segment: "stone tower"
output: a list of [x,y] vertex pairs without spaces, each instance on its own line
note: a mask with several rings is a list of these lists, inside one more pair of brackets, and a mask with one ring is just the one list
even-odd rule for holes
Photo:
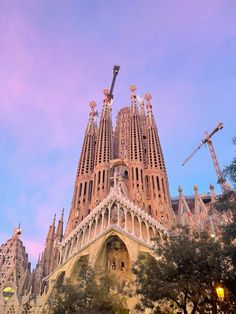
[[[190,209],[180,188],[179,200],[174,201],[175,209],[174,213],[170,198],[167,174],[156,123],[152,109],[151,96],[148,92],[143,99],[136,97],[136,88],[133,84],[130,88],[130,105],[120,109],[118,113],[114,130],[112,126],[112,98],[108,90],[104,91],[103,105],[98,127],[96,123],[95,101],[90,103],[90,112],[75,180],[74,191],[65,234],[63,235],[63,213],[56,229],[55,218],[48,232],[45,248],[33,274],[33,291],[37,296],[35,313],[50,312],[47,308],[47,302],[53,293],[69,278],[73,283],[78,283],[78,273],[87,265],[99,270],[109,271],[120,283],[129,286],[133,281],[132,264],[140,256],[146,257],[153,254],[153,238],[157,239],[162,243],[167,238],[170,227],[176,222],[183,224],[187,223],[197,228],[202,222],[211,227],[215,222],[207,218],[207,208],[203,203],[195,186],[194,210]],[[133,313],[138,299],[134,296],[127,299],[127,313]]]
[[19,313],[20,309],[21,300],[23,296],[29,291],[31,281],[30,264],[28,261],[28,256],[26,252],[22,242],[20,238],[21,232],[21,228],[15,228],[13,235],[7,242],[1,245],[0,250],[0,312],[3,313],[9,313],[14,314]]
[[32,290],[35,295],[39,294],[42,290],[46,288],[42,281],[48,275],[55,270],[59,263],[59,245],[63,239],[63,226],[64,208],[62,211],[61,217],[58,222],[57,227],[56,226],[56,217],[55,215],[53,221],[49,228],[48,233],[46,239],[45,246],[44,250],[39,258],[35,268],[32,273]]
[[[159,137],[157,125],[152,110],[152,96],[148,93],[141,99],[136,96],[136,88],[133,84],[130,88],[130,104],[118,111],[114,131],[112,124],[112,110],[113,96],[111,90],[104,89],[102,109],[98,127],[96,121],[95,101],[90,102],[90,111],[82,148],[75,179],[73,195],[65,233],[63,235],[63,225],[64,209],[56,227],[56,216],[53,220],[48,230],[44,250],[39,257],[36,267],[31,275],[27,255],[19,236],[21,232],[20,228],[15,229],[12,238],[0,247],[0,313],[16,314],[21,312],[22,307],[31,301],[32,306],[31,313],[39,314],[51,312],[48,306],[52,293],[58,289],[68,279],[74,283],[78,283],[78,274],[88,264],[96,269],[107,271],[118,280],[120,284],[132,289],[134,278],[132,271],[132,265],[139,256],[146,257],[153,254],[153,238],[158,239],[161,244],[167,238],[170,227],[176,222],[187,225],[196,230],[203,227],[215,236],[217,230],[215,226],[220,225],[222,218],[215,215],[209,215],[209,205],[216,197],[213,186],[210,187],[212,193],[204,199],[199,195],[197,186],[194,187],[194,198],[185,197],[181,188],[179,188],[179,198],[171,201],[170,197],[167,173]],[[127,313],[134,313],[137,300],[135,296],[126,299]],[[112,85],[114,87],[114,75]],[[8,302],[3,297],[8,298]]]
[[152,111],[151,98],[150,94],[145,95],[147,114],[145,111],[145,105],[143,99],[140,103],[140,110],[136,94],[136,88],[133,84],[130,88],[131,94],[130,106],[121,109],[117,116],[116,126],[113,133],[111,110],[112,112],[112,100],[107,89],[104,92],[103,106],[98,129],[95,120],[95,102],[90,103],[91,109],[88,124],[86,130],[74,187],[74,192],[65,235],[66,236],[75,229],[78,224],[108,195],[110,189],[115,183],[119,177],[123,178],[122,188],[124,193],[127,197],[155,219],[165,225],[170,226],[174,220],[173,212],[171,206],[168,182],[164,159],[161,147],[156,124]]
[[94,190],[94,176],[95,148],[97,137],[97,127],[95,118],[96,114],[95,110],[96,104],[93,100],[90,104],[91,112],[90,110],[89,119],[85,133],[84,140],[81,153],[77,172],[74,187],[74,192],[68,221],[66,230],[65,235],[67,235],[87,216],[89,212],[91,207],[92,193]]
[[93,208],[100,203],[108,194],[110,185],[110,162],[113,158],[113,133],[111,112],[112,108],[111,109],[112,102],[109,96],[109,91],[105,88],[104,93],[103,107],[100,120],[99,127],[97,135],[96,144],[94,170],[94,177],[93,182],[94,182],[92,194],[92,200],[91,204]]

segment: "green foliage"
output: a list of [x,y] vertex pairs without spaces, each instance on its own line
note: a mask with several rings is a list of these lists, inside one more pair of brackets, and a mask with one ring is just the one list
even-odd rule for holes
[[[234,266],[236,269],[236,194],[234,191],[230,191],[217,198],[219,199],[215,202],[214,207],[216,210],[229,216],[229,223],[223,226],[222,229],[222,239],[225,245],[225,249],[227,253],[231,258]],[[235,283],[235,288],[236,290],[236,281]],[[235,290],[235,295],[236,295],[236,291]]]
[[[224,214],[229,214],[229,223],[222,227],[222,239],[224,243],[225,253],[231,260],[233,265],[233,269],[236,269],[236,191],[231,190],[218,197],[218,198],[213,207],[218,211]],[[236,185],[236,156],[228,167],[226,167],[223,172],[225,178],[229,179],[231,181]],[[234,298],[236,298],[236,275],[228,278],[226,283],[230,290]],[[236,145],[236,136],[233,140],[234,145]]]
[[68,281],[59,288],[54,291],[49,303],[50,313],[55,314],[104,314],[121,314],[125,313],[124,298],[116,294],[115,288],[116,286],[116,281],[107,273],[98,274],[92,268],[88,268],[80,274],[79,281],[75,284]]
[[[234,158],[229,166],[225,167],[224,171],[223,172],[224,177],[231,179],[229,180],[236,184],[236,157],[234,157]],[[236,147],[236,137],[234,137],[233,139],[233,143]]]
[[[167,309],[163,310],[162,303],[169,304],[169,311],[173,313],[174,306],[186,313],[200,313],[203,309],[206,313],[211,310],[216,298],[214,287],[216,283],[221,282],[224,284],[226,279],[232,277],[234,274],[229,258],[225,255],[224,249],[220,242],[209,236],[205,233],[197,234],[190,234],[188,230],[179,228],[178,235],[172,233],[169,238],[157,244],[154,252],[154,256],[144,259],[141,257],[133,267],[133,271],[136,275],[137,281],[137,294],[141,296],[141,301],[138,306],[140,311],[146,308],[152,308],[154,313],[167,313]],[[189,307],[190,312],[186,312]]]
[[[217,313],[216,305],[217,297],[215,291],[215,284],[222,283],[225,288],[226,294],[226,302],[218,302],[218,307],[225,313],[236,313],[236,192],[231,190],[225,193],[218,198],[214,205],[215,209],[224,214],[228,215],[229,223],[222,230],[222,237],[217,240],[208,236],[206,233],[196,234],[190,234],[188,230],[184,229],[179,229],[178,235],[172,233],[168,239],[164,239],[161,243],[157,243],[154,256],[145,259],[141,258],[138,260],[133,269],[137,279],[137,292],[140,296],[141,300],[138,306],[139,311],[149,308],[153,309],[153,313],[173,313],[175,307],[186,313]],[[230,165],[224,169],[223,173],[224,177],[229,179],[236,184],[236,156]],[[236,146],[236,138],[233,141]]]

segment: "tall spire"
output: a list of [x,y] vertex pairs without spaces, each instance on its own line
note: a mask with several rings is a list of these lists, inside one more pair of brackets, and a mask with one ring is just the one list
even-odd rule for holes
[[54,244],[55,232],[55,223],[56,215],[54,215],[53,221],[49,228],[46,240],[44,252],[44,259],[43,263],[44,271],[44,275],[46,276],[49,274],[52,260],[52,256]]
[[97,144],[95,162],[95,166],[99,165],[100,164],[107,163],[113,158],[112,141],[113,132],[111,114],[112,100],[109,96],[109,91],[110,90],[106,89],[103,92],[104,96],[103,105],[99,127],[98,134]]
[[148,149],[147,153],[149,158],[149,166],[152,168],[157,168],[165,171],[165,164],[159,138],[156,123],[153,114],[151,101],[152,97],[150,93],[145,94],[145,95],[147,114],[147,137]]
[[[21,297],[29,291],[30,284],[31,278],[30,268],[30,264],[28,261],[28,256],[22,242],[20,238],[22,231],[19,227],[14,228],[13,236],[5,243],[0,246],[0,268],[1,272],[0,281],[0,288],[1,292],[0,297],[0,304],[4,304],[4,293],[14,292],[11,298],[9,298],[5,308],[6,313],[13,313],[19,312]],[[10,287],[13,290],[11,291],[4,290]]]
[[141,129],[141,125],[139,111],[137,105],[136,88],[135,84],[130,86],[131,95],[130,116],[129,139],[129,171],[131,180],[130,187],[130,195],[132,200],[137,204],[142,207],[144,206],[144,193],[145,189],[144,182],[144,156],[142,136],[143,136]]
[[103,107],[100,120],[99,127],[97,134],[97,139],[95,159],[95,165],[93,181],[93,188],[92,207],[96,206],[104,197],[108,194],[110,185],[110,166],[109,162],[113,159],[113,131],[111,114],[112,106],[112,99],[110,96],[109,90],[105,89],[103,92],[104,96],[103,103]]
[[147,144],[146,123],[146,117],[145,108],[144,97],[140,98],[139,96],[137,97],[140,105],[140,119],[141,129],[143,145],[144,159],[144,163],[146,167],[147,164],[147,159],[148,161],[147,154]]
[[74,187],[74,192],[68,221],[65,234],[68,235],[88,213],[89,207],[89,203],[92,197],[93,182],[92,177],[94,166],[95,151],[96,145],[97,127],[95,118],[97,114],[95,110],[96,104],[93,100],[89,103],[90,109],[89,118],[85,132],[83,145],[76,177]]
[[80,158],[77,176],[79,177],[89,173],[93,170],[94,164],[94,155],[95,145],[96,125],[95,118],[96,114],[95,110],[96,104],[93,100],[89,103],[91,110],[90,109],[89,119],[85,134],[83,146]]
[[172,225],[174,218],[173,211],[171,207],[169,188],[164,159],[159,138],[156,123],[153,115],[151,102],[152,96],[150,93],[145,94],[147,114],[146,122],[147,136],[147,166],[149,170],[150,174],[148,178],[149,182],[149,188],[152,200],[151,203],[152,215],[162,222],[167,225]]
[[178,223],[184,225],[192,225],[193,223],[193,216],[191,211],[184,196],[183,191],[181,186],[180,185],[178,189],[179,195],[178,212]]
[[130,88],[131,94],[131,108],[130,125],[131,123],[130,130],[130,160],[136,161],[143,162],[143,155],[142,138],[140,121],[139,110],[138,112],[137,101],[135,92],[136,90],[136,86],[131,84]]
[[63,222],[64,218],[64,209],[63,207],[61,217],[59,221],[58,222],[58,223],[55,235],[55,241],[61,242],[63,237],[63,228],[64,220]]
[[58,266],[60,254],[59,253],[58,245],[59,245],[63,238],[63,228],[64,220],[63,222],[64,216],[64,207],[62,210],[61,218],[59,219],[55,234],[54,241],[54,243],[52,255],[52,260],[50,266],[50,272],[51,272]]

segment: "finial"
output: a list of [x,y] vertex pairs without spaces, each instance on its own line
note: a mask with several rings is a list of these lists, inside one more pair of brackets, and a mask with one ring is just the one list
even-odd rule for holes
[[96,114],[95,110],[93,109],[96,107],[96,103],[93,101],[92,100],[89,104],[89,105],[91,109],[90,114],[89,115],[92,120]]
[[209,183],[211,184],[209,186],[210,190],[214,190],[214,188],[213,184]]
[[14,235],[16,235],[17,236],[22,234],[22,231],[20,227],[20,223],[19,226],[16,228],[14,228]]
[[91,101],[89,104],[89,105],[92,111],[93,110],[95,110],[93,109],[97,106],[96,105],[95,101]]
[[152,95],[150,93],[146,93],[144,97],[146,99],[144,100],[150,101],[152,99]]
[[109,96],[109,90],[108,89],[104,89],[103,92],[103,93],[105,96]]
[[105,107],[108,106],[109,106],[109,102],[110,104],[112,99],[110,93],[108,89],[104,89],[103,91],[104,97],[103,102]]
[[135,93],[135,92],[137,89],[135,85],[131,85],[130,87],[130,91],[133,93]]
[[130,87],[131,95],[131,101],[133,105],[136,105],[136,94],[135,96],[136,86],[135,85],[131,85]]
[[196,185],[194,185],[194,191],[197,192],[198,190],[198,186]]
[[150,100],[152,99],[152,95],[150,93],[146,93],[144,97],[147,102],[146,106],[147,110],[147,112],[152,112],[152,106]]
[[180,193],[184,192],[183,191],[181,186],[179,184],[178,191]]
[[64,209],[63,207],[61,217],[61,221],[63,221],[64,215]]

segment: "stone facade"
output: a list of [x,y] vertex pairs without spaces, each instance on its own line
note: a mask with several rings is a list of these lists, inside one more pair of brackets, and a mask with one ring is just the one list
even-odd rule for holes
[[0,292],[1,290],[0,299],[0,313],[7,313],[11,314],[20,313],[20,310],[23,298],[23,295],[29,293],[30,289],[31,281],[31,277],[30,264],[28,261],[28,257],[22,242],[19,237],[21,233],[21,228],[15,228],[13,235],[5,244],[1,245],[0,250]]
[[[194,194],[190,201],[184,197],[182,190],[179,187],[179,199],[171,201],[166,169],[155,119],[152,112],[151,95],[147,93],[143,99],[136,99],[136,88],[133,84],[130,88],[131,94],[130,106],[121,109],[118,113],[113,133],[112,116],[112,100],[107,89],[104,93],[103,106],[98,127],[96,121],[95,101],[90,103],[90,112],[74,185],[74,191],[65,232],[63,230],[63,212],[56,228],[56,219],[54,218],[47,235],[45,247],[32,274],[30,274],[27,257],[17,230],[9,241],[0,248],[0,286],[2,290],[7,287],[12,287],[14,294],[9,301],[4,301],[0,296],[0,304],[4,309],[1,313],[21,313],[24,304],[28,301],[32,306],[31,313],[42,313],[47,309],[46,304],[53,290],[61,284],[65,278],[73,279],[80,268],[87,264],[113,273],[120,281],[128,283],[133,277],[130,267],[140,254],[152,254],[153,237],[160,240],[168,235],[168,230],[176,223],[187,224],[193,228],[207,228],[215,235],[215,227],[219,222],[216,214],[209,216],[209,205],[215,198],[214,188],[211,186],[211,193],[208,197],[208,202],[204,201],[199,194],[196,186]],[[131,298],[126,302],[131,314],[135,313],[134,309],[135,299]]]

